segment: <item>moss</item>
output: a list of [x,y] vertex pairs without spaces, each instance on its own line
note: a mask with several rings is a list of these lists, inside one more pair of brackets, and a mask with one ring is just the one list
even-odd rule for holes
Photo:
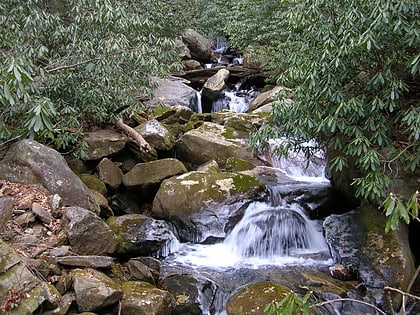
[[97,177],[93,175],[89,174],[80,174],[79,177],[88,188],[98,192],[102,194],[102,195],[106,195],[107,193],[107,189],[105,183]]
[[222,134],[223,137],[228,140],[234,139],[238,138],[235,136],[235,132],[236,130],[234,128],[230,127],[225,127],[225,131]]
[[233,157],[231,157],[226,160],[225,167],[227,171],[231,171],[236,172],[253,169],[255,166],[251,163],[248,161],[239,158]]
[[286,286],[276,283],[267,281],[263,281],[249,285],[238,292],[228,301],[226,308],[229,315],[260,315],[264,315],[264,309],[267,304],[275,301],[279,301],[292,290]]

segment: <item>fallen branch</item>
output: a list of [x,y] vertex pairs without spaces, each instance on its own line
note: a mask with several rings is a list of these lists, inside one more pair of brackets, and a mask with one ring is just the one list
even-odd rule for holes
[[156,154],[154,150],[144,138],[134,129],[128,125],[124,123],[123,119],[119,118],[116,123],[116,126],[129,136],[136,143],[137,143],[141,154],[145,156],[148,160],[155,160],[156,158]]
[[356,303],[362,304],[370,307],[374,309],[381,314],[386,315],[388,315],[386,313],[374,305],[370,303],[354,299],[348,298],[338,298],[340,299],[335,299],[322,302],[315,304],[310,306],[310,308],[324,306],[322,305],[330,304],[338,302],[342,302],[346,301]]

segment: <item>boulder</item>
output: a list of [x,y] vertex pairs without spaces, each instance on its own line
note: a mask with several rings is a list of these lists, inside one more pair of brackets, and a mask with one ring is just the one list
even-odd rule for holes
[[116,236],[105,222],[99,217],[90,211],[79,207],[68,207],[64,209],[63,219],[64,227],[67,232],[68,239],[73,251],[74,252],[81,255],[99,255],[114,252],[117,246],[117,238]]
[[190,119],[194,112],[188,107],[184,106],[173,106],[160,108],[155,107],[154,112],[156,119],[162,123],[176,138],[183,132],[184,126]]
[[181,38],[177,38],[176,40],[175,38],[175,44],[174,48],[175,52],[184,60],[187,59],[187,60],[191,59],[191,53],[189,49],[185,43],[183,42]]
[[157,88],[153,92],[154,98],[146,103],[153,106],[154,105],[162,104],[167,107],[174,106],[179,106],[179,105],[188,107],[196,111],[198,99],[197,98],[197,91],[185,84],[180,80],[175,80],[165,79],[154,77],[152,81],[157,84]]
[[147,282],[133,281],[128,281],[122,283],[122,288],[124,295],[121,301],[121,314],[130,315],[136,315],[140,314],[149,315],[171,315],[175,305],[174,297],[167,291],[159,289]]
[[192,58],[205,61],[209,59],[211,54],[212,42],[196,31],[190,28],[186,30],[182,37],[183,42],[187,45],[191,53]]
[[236,157],[246,160],[256,165],[261,164],[253,154],[248,144],[248,140],[245,136],[243,132],[237,130],[231,127],[222,126],[211,122],[204,122],[200,127],[191,130],[182,135],[176,144],[176,153],[178,158],[183,161],[190,164],[192,168],[213,160],[217,161],[221,167],[224,167],[227,158]]
[[103,158],[100,162],[97,167],[99,178],[107,185],[112,189],[116,189],[121,185],[122,181],[123,173],[119,167],[113,162],[111,160],[107,158]]
[[232,296],[228,301],[226,307],[228,315],[265,315],[264,309],[266,305],[273,302],[282,300],[291,290],[289,287],[270,281],[264,281],[251,284],[241,289]]
[[278,100],[280,98],[285,98],[287,103],[292,103],[291,98],[293,97],[293,93],[292,90],[282,86],[277,86],[272,89],[259,94],[250,104],[248,111],[251,112],[263,106],[264,105],[271,103]]
[[120,133],[112,130],[100,130],[89,133],[88,135],[84,140],[89,144],[87,153],[86,160],[98,160],[104,157],[110,156],[115,154],[121,151],[129,141],[127,137]]
[[130,189],[134,189],[139,192],[143,196],[153,196],[156,192],[160,184],[164,179],[187,172],[187,170],[182,162],[173,158],[164,159],[138,164],[131,170],[123,176],[123,182],[124,186]]
[[[180,274],[178,275],[171,275],[165,278],[164,281],[166,289],[174,295],[176,299],[177,305],[174,314],[211,314],[214,299],[217,289],[216,285],[208,279],[200,276],[196,276],[185,274]],[[190,312],[180,312],[188,308]],[[191,310],[197,311],[195,313]]]
[[58,152],[43,145],[35,141],[26,139],[17,142],[11,146],[4,159],[0,161],[0,179],[5,179],[13,182],[27,184],[37,184],[46,188],[49,192],[58,194],[62,197],[63,205],[78,206],[91,210],[97,213],[99,212],[99,206],[95,203],[87,186],[71,170],[64,159]]
[[155,149],[165,151],[171,150],[174,145],[174,137],[172,133],[163,125],[156,119],[152,119],[144,122],[135,128],[136,131],[141,134],[146,141]]
[[184,68],[186,71],[193,70],[202,69],[203,67],[200,62],[199,62],[195,60],[187,60],[183,61]]
[[217,99],[221,91],[226,88],[226,81],[229,77],[230,73],[229,70],[225,69],[220,69],[217,73],[210,77],[205,83],[203,87],[203,91],[202,93],[203,97],[205,97],[211,100],[213,100]]
[[96,256],[92,255],[86,256],[78,255],[76,256],[63,256],[56,258],[56,261],[62,265],[69,266],[85,267],[96,268],[110,268],[115,260],[111,257],[103,256]]
[[214,173],[198,172],[191,172],[164,180],[159,189],[153,202],[152,214],[157,217],[168,220],[176,226],[181,239],[196,242],[203,242],[209,237],[225,237],[225,228],[229,220],[238,210],[243,204],[256,197],[256,195],[264,190],[263,185],[255,178],[247,175],[235,173]]
[[171,248],[177,241],[172,228],[169,223],[161,220],[157,220],[141,214],[128,214],[120,216],[108,218],[107,223],[115,234],[117,235],[118,245],[116,251],[117,254],[124,255],[139,255],[146,256],[150,255],[159,257],[161,256],[165,257],[171,252]]
[[87,187],[91,190],[93,190],[103,195],[107,195],[107,188],[104,182],[98,177],[96,175],[84,173],[85,174],[80,174],[79,177]]
[[87,268],[85,269],[76,269],[72,271],[73,287],[75,292],[77,305],[80,312],[88,312],[100,310],[100,309],[118,302],[123,296],[121,285],[101,272],[91,268]]
[[[414,260],[409,246],[407,228],[400,225],[399,230],[385,233],[386,220],[376,207],[364,204],[361,208],[341,215],[332,215],[326,218],[324,225],[325,236],[335,263],[340,263],[352,273],[357,275],[367,288],[367,293],[376,298],[376,304],[387,309],[383,289],[384,285],[406,290],[409,283],[415,271]],[[394,306],[398,306],[402,297],[398,294],[393,294],[392,299]]]

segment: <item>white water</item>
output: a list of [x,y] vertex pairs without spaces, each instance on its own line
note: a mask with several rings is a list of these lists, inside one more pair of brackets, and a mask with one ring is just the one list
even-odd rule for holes
[[[273,186],[270,190],[273,195],[270,202],[254,202],[248,206],[242,219],[236,225],[222,243],[209,245],[197,244],[178,244],[177,252],[171,259],[171,263],[194,267],[209,267],[218,269],[247,267],[248,268],[257,268],[264,265],[296,265],[331,264],[328,247],[322,233],[322,227],[321,222],[309,219],[304,210],[296,203],[287,203],[281,199],[279,191],[283,189],[289,189],[287,184],[280,186]],[[285,160],[281,162],[287,175],[298,181],[300,187],[323,186],[329,185],[329,181],[323,176],[323,167],[313,166],[314,169],[305,170],[301,165],[298,169],[294,162]],[[321,168],[316,172],[320,176],[314,176],[314,171],[317,167]]]

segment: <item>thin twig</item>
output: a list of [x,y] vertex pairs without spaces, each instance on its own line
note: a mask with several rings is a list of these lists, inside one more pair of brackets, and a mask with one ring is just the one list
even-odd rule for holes
[[331,304],[333,303],[347,301],[362,304],[370,307],[374,309],[381,314],[386,315],[387,315],[386,313],[374,305],[370,303],[354,299],[348,298],[341,298],[339,299],[335,299],[322,302],[315,304],[310,306],[310,308],[315,307],[319,307],[327,304]]
[[411,294],[398,289],[386,286],[385,288],[384,286],[384,290],[388,290],[397,292],[401,294],[417,300],[420,300],[420,297],[415,295],[413,295]]

